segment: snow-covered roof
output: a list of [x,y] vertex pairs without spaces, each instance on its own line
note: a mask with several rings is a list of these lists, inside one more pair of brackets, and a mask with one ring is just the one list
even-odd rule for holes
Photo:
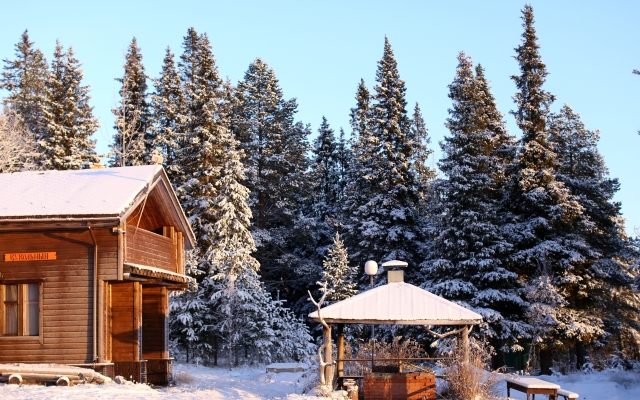
[[119,216],[131,206],[139,193],[143,191],[153,178],[155,165],[142,166],[61,171],[34,171],[0,174],[0,218],[43,216]]
[[41,222],[70,224],[79,221],[91,221],[100,220],[110,224],[124,223],[128,214],[146,199],[149,192],[153,193],[161,186],[166,212],[171,214],[171,219],[185,235],[187,247],[191,248],[195,240],[187,219],[161,166],[147,165],[138,166],[62,171],[32,171],[0,174],[0,224],[10,224]]
[[[405,282],[393,282],[375,288],[321,309],[321,314],[324,320],[329,323],[395,324],[408,325],[453,325],[478,324],[482,322],[481,315],[427,291]],[[318,321],[318,311],[309,314],[310,319]]]

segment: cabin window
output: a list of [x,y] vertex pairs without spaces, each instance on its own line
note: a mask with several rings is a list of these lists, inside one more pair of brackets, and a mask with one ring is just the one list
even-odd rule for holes
[[0,298],[2,301],[0,324],[0,332],[5,336],[38,336],[40,328],[40,288],[38,283],[17,283],[0,285]]

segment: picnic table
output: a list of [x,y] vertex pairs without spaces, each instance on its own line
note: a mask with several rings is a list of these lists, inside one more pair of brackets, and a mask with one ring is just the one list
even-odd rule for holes
[[529,395],[533,395],[533,399],[535,399],[535,394],[545,394],[549,396],[549,400],[556,400],[558,395],[558,390],[561,389],[560,385],[548,382],[540,379],[527,377],[519,377],[515,378],[506,378],[507,386],[507,397],[510,397],[510,390],[513,389],[521,392],[526,393],[527,399],[528,400],[530,399]]

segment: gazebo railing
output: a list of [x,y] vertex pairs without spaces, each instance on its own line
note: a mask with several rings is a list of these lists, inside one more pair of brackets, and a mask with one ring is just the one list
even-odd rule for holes
[[409,366],[425,371],[424,367],[413,364],[412,362],[430,361],[434,362],[447,359],[443,357],[391,357],[387,358],[347,358],[334,360],[334,364],[336,365],[336,378],[344,375],[351,376],[360,376],[365,372],[363,371],[356,375],[345,371],[352,372],[354,368],[345,368],[344,363],[367,363],[371,365],[371,371],[374,372],[374,365],[378,364],[377,366],[382,367],[382,364],[397,363],[399,373],[403,371],[403,366]]

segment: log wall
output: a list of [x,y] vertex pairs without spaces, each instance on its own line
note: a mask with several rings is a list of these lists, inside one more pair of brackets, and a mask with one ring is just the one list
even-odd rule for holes
[[[0,272],[5,280],[43,279],[42,285],[41,324],[40,329],[42,337],[0,337],[0,363],[13,362],[52,362],[69,364],[93,362],[93,264],[94,250],[92,238],[88,230],[69,231],[0,233]],[[116,279],[117,275],[117,236],[108,229],[98,229],[93,231],[98,243],[98,280]],[[4,254],[11,253],[45,252],[56,252],[56,260],[17,262],[4,262]]]

